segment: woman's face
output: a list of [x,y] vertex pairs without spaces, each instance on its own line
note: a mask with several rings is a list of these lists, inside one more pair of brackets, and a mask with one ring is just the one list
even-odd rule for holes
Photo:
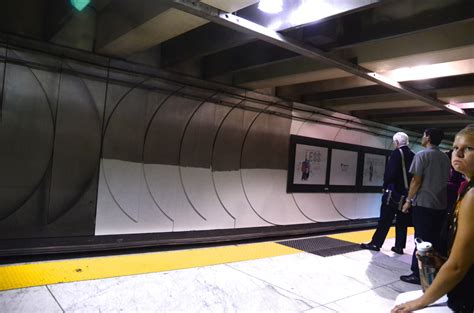
[[451,161],[453,168],[457,171],[462,173],[466,176],[472,179],[474,175],[474,135],[463,134],[465,135],[456,136],[453,146],[453,151]]

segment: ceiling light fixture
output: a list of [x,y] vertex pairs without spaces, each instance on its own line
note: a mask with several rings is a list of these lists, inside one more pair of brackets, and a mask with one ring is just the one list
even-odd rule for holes
[[338,11],[336,5],[331,3],[327,3],[323,1],[313,0],[302,0],[301,5],[294,10],[290,15],[289,22],[294,26],[296,26],[313,22],[337,13]]
[[446,104],[445,107],[452,111],[463,114],[466,114],[463,109],[455,105],[451,104]]
[[90,3],[90,0],[70,0],[71,5],[76,9],[76,10],[81,11]]
[[273,14],[280,13],[283,9],[283,0],[260,0],[259,2],[258,9],[266,13]]
[[457,107],[461,109],[474,109],[474,102],[467,102],[463,103],[450,103],[451,105],[455,105]]

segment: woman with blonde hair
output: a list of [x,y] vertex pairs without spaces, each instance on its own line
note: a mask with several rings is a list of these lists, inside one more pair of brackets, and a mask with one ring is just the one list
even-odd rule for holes
[[474,286],[474,189],[472,188],[474,176],[474,123],[466,127],[456,134],[453,146],[453,151],[451,163],[454,169],[463,174],[468,182],[467,186],[461,193],[458,198],[452,220],[449,227],[449,235],[448,258],[442,266],[432,284],[425,292],[422,296],[414,300],[395,306],[391,312],[405,313],[415,311],[425,307],[434,302],[447,293],[448,299],[448,305],[454,312],[465,313],[470,313],[474,312],[474,298],[473,294]]

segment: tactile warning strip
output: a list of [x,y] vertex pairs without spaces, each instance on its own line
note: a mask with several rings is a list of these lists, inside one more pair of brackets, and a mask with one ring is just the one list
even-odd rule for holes
[[250,260],[298,253],[302,251],[274,243],[259,243],[253,244],[239,245],[211,248],[130,255],[77,259],[73,260],[44,262],[18,265],[0,266],[0,291],[29,287],[60,283],[115,277],[173,270]]
[[359,245],[349,242],[341,240],[331,238],[327,237],[312,237],[314,238],[309,238],[279,242],[280,244],[307,252],[325,257],[330,256],[341,254],[358,250],[360,250]]

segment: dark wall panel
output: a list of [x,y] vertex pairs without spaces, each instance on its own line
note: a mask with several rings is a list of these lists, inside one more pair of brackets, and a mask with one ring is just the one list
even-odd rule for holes
[[176,96],[171,96],[163,104],[151,122],[145,146],[145,163],[163,164],[170,165],[178,165],[179,161],[179,154],[182,138],[186,125],[196,109],[198,108],[202,101]]
[[287,118],[283,118],[263,111],[257,118],[249,130],[244,145],[244,150],[242,160],[242,168],[261,168],[286,170],[288,165],[288,158],[289,136],[291,125],[291,119]]
[[[101,143],[103,100],[105,96],[106,84],[105,80],[90,79],[79,75],[62,73],[61,70],[51,71],[8,63],[6,70],[5,89],[3,95],[3,115],[0,124],[0,146],[6,148],[0,150],[0,226],[0,238],[31,238],[94,235],[98,169]],[[8,54],[18,59],[32,61],[32,55],[12,51]]]
[[230,109],[229,107],[218,106],[212,103],[207,102],[202,104],[192,117],[184,135],[181,151],[180,160],[180,165],[186,167],[191,167],[210,168],[214,137],[218,127],[222,120]]
[[31,198],[34,193],[38,192],[42,181],[46,178],[51,164],[54,134],[54,113],[40,84],[32,71],[26,67],[8,64],[6,70],[5,87],[3,95],[2,118],[0,129],[0,174],[0,223],[5,223],[5,219],[21,209],[24,204]]
[[216,140],[212,165],[213,171],[227,171],[240,170],[241,154],[246,133],[252,122],[259,112],[249,111],[236,107],[229,114],[224,121],[218,134]]
[[[75,207],[78,200],[82,198],[89,186],[96,178],[100,153],[100,149],[102,122],[102,117],[91,93],[98,92],[100,98],[104,99],[105,83],[83,79],[71,75],[63,74],[61,79],[59,105],[56,126],[56,132],[54,150],[54,156],[52,165],[51,194],[48,206],[48,224],[53,223]],[[85,201],[94,205],[96,198],[94,194],[89,194]],[[94,85],[99,85],[94,89],[90,88]]]

